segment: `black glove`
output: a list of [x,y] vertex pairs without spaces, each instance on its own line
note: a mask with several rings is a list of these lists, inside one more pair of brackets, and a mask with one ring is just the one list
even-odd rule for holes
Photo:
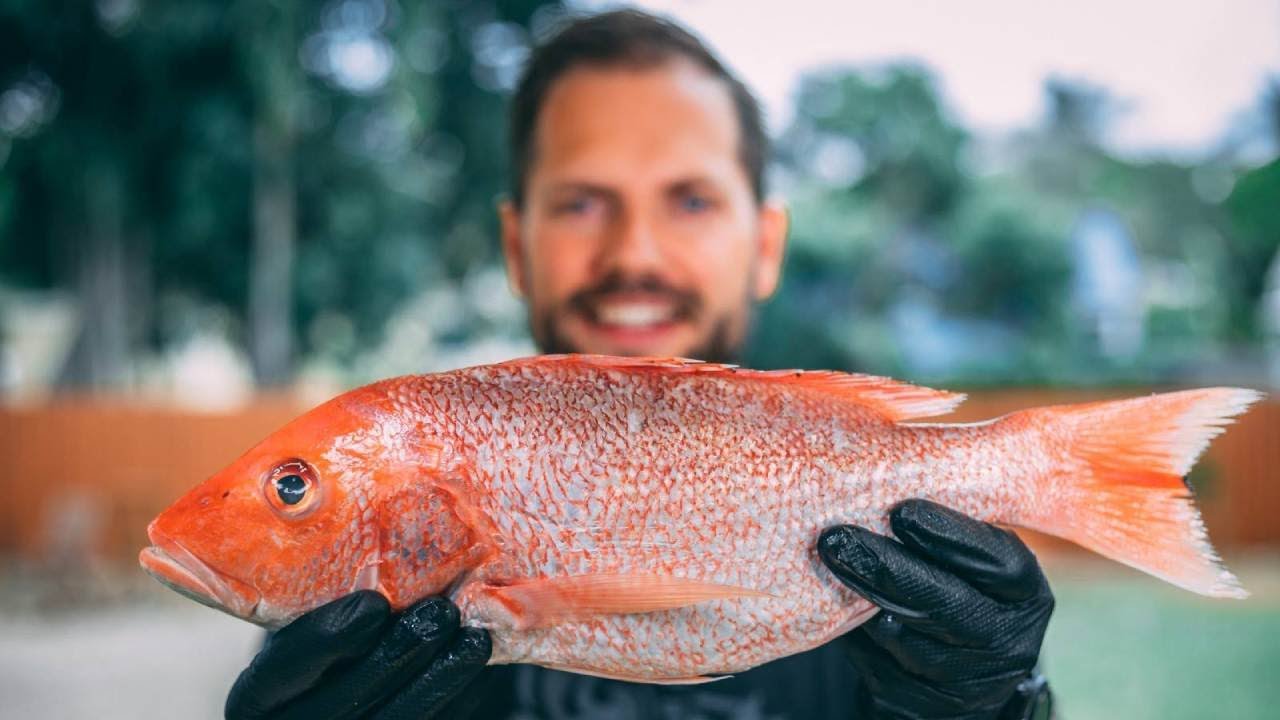
[[445,598],[429,598],[394,617],[385,598],[374,591],[360,591],[336,600],[301,616],[274,635],[237,679],[228,696],[224,714],[229,720],[306,718],[310,720],[335,720],[341,718],[414,719],[465,716],[481,698],[473,682],[487,663],[491,649],[488,632],[474,628],[459,628],[458,608]]
[[844,637],[848,656],[866,683],[865,713],[872,718],[912,719],[937,718],[989,719],[1021,716],[1028,702],[1017,694],[1034,684],[1025,683],[1035,666],[1055,600],[1033,555],[1014,534],[924,500],[908,500],[890,512],[891,529],[901,542],[850,525],[825,529],[818,542],[819,555],[843,583],[882,608],[882,612]]

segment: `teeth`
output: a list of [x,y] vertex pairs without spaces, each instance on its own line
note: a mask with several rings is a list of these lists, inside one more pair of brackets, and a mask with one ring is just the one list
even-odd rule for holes
[[653,325],[668,322],[671,318],[672,310],[670,306],[645,303],[622,303],[597,306],[597,314],[600,322],[604,324],[628,327],[635,327]]

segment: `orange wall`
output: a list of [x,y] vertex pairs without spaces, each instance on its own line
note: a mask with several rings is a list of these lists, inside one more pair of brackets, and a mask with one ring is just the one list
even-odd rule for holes
[[[302,409],[285,400],[263,399],[239,412],[209,415],[102,400],[65,401],[35,409],[0,409],[0,554],[15,552],[33,558],[47,557],[59,548],[87,548],[112,558],[129,559],[146,543],[145,528],[150,519],[188,488],[221,467]],[[1211,537],[1219,547],[1232,548],[1254,545],[1280,546],[1280,402],[1267,402],[1256,407],[1213,444],[1203,465],[1210,478],[1201,502]],[[983,419],[1024,407],[1141,394],[1136,391],[1113,392],[1019,391],[978,392],[949,420]]]
[[201,414],[105,400],[65,401],[34,409],[0,409],[0,525],[0,553],[16,551],[22,555],[40,557],[60,542],[56,528],[77,523],[73,516],[87,505],[91,513],[88,544],[107,555],[123,558],[134,554],[146,544],[145,527],[156,514],[192,486],[219,469],[300,411],[295,405],[279,400],[262,400],[241,411],[227,414]]

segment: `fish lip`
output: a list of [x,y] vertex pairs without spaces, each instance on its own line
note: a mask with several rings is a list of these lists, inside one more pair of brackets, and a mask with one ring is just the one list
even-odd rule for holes
[[216,609],[224,609],[222,601],[218,599],[217,594],[197,576],[191,572],[162,549],[154,545],[142,549],[139,555],[139,561],[144,571],[166,587],[197,602]]
[[144,570],[163,585],[197,602],[245,619],[252,619],[261,599],[260,593],[244,583],[226,579],[179,543],[158,530],[154,522],[148,528],[148,536],[153,545],[143,549],[139,555],[139,562]]

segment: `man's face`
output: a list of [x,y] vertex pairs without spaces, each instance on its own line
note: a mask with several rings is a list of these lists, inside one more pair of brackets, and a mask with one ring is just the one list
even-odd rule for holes
[[535,131],[533,160],[521,209],[506,202],[501,209],[507,269],[513,288],[527,300],[534,339],[543,351],[695,357],[713,360],[731,359],[744,340],[753,303],[770,295],[777,285],[786,229],[785,213],[779,206],[756,204],[746,171],[739,159],[740,132],[730,93],[724,84],[690,63],[674,61],[650,68],[578,68],[564,75],[553,85],[542,108]]

